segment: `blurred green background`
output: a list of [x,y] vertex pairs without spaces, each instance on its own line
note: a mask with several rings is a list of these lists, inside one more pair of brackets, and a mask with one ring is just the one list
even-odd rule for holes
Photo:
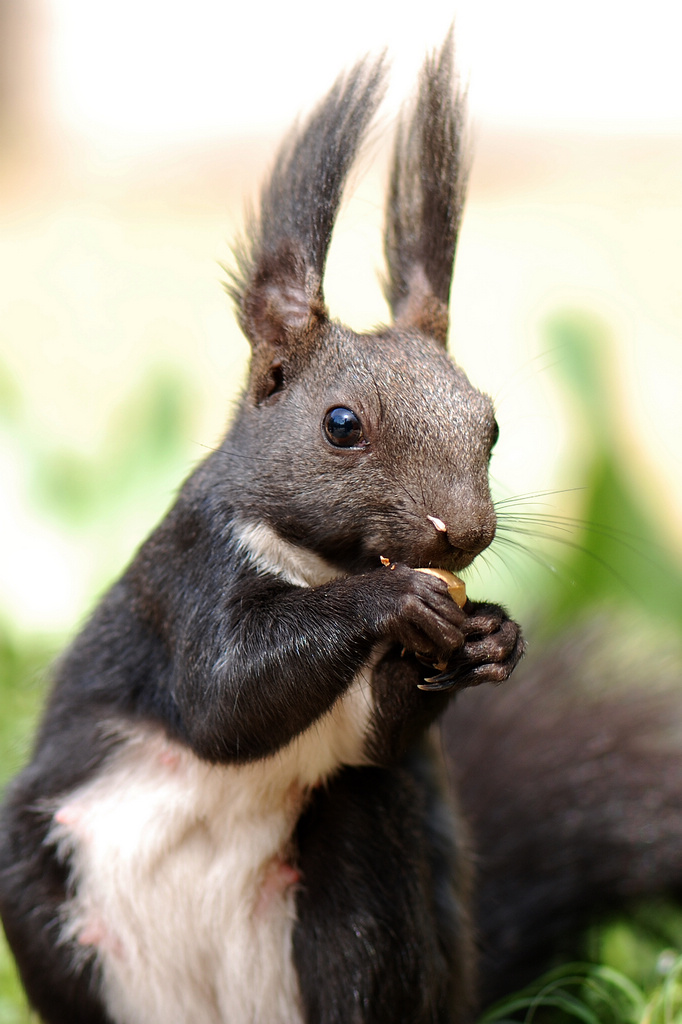
[[[337,69],[378,40],[421,57],[424,46],[396,23],[386,3],[367,13],[368,39],[343,33],[346,49],[318,52],[291,23],[311,23],[311,5],[287,6],[289,62],[301,92],[274,97],[272,64],[236,67],[247,27],[239,25],[225,40],[240,78],[220,91],[204,74],[202,41],[214,34],[211,18],[226,15],[221,5],[202,2],[186,25],[187,7],[163,7],[165,34],[157,35],[158,4],[123,5],[117,27],[94,21],[96,8],[70,0],[0,1],[0,781],[3,785],[24,763],[47,683],[49,664],[170,503],[180,482],[220,436],[243,378],[247,351],[220,286],[220,268],[283,128],[297,109],[314,101]],[[677,128],[589,121],[590,103],[572,120],[508,119],[475,100],[475,159],[453,290],[452,351],[476,385],[494,395],[502,434],[490,468],[500,513],[499,539],[467,575],[471,594],[504,602],[538,639],[606,609],[615,631],[641,650],[665,651],[668,675],[679,675],[682,614],[682,453],[678,438],[682,366],[680,280],[682,224],[682,114]],[[603,973],[591,976],[582,968],[542,983],[553,1013],[589,1020],[680,1020],[676,957],[682,949],[682,919],[676,908],[657,903],[590,932],[584,950]],[[378,128],[339,224],[328,268],[327,297],[332,312],[360,330],[387,316],[377,281],[389,116]],[[539,79],[557,109],[571,61],[591,77],[597,109],[626,85],[610,32],[626,30],[616,4],[595,41],[595,12],[581,29],[582,5],[574,10],[576,46],[586,39],[604,55],[601,71],[559,41],[561,28],[544,22],[549,5],[516,6],[504,40],[535,98]],[[459,16],[483,93],[502,97],[519,84],[482,49],[476,58],[474,18],[503,17],[503,5],[462,3]],[[190,123],[201,107],[202,82],[205,102],[240,112],[234,123],[204,126],[202,132],[154,127],[150,107]],[[0,946],[0,1024],[30,1020],[7,951]],[[435,1],[424,4],[425,23],[448,25],[452,7]],[[544,1013],[536,992],[507,1013],[517,1019]],[[120,77],[112,75],[106,34],[116,28]],[[180,66],[191,98],[185,106],[168,74]],[[139,17],[137,36],[127,30],[125,18]],[[658,34],[675,37],[659,18]]]

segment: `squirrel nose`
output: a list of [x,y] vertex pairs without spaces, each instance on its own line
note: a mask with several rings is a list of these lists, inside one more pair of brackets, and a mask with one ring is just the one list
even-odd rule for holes
[[427,515],[427,519],[431,522],[437,533],[445,535],[452,548],[474,557],[488,547],[494,538],[496,530],[496,518],[492,506],[488,506],[477,515],[472,515],[470,511],[463,517],[464,522],[447,522],[435,515]]

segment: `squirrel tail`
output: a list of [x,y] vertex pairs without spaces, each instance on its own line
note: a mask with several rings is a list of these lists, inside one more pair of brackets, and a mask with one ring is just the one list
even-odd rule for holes
[[[472,833],[478,879],[475,913],[481,955],[480,1000],[484,1006],[532,981],[547,965],[548,958],[595,915],[629,899],[682,890],[682,692],[679,686],[679,662],[651,662],[621,649],[609,651],[603,632],[565,638],[541,656],[528,660],[502,688],[483,687],[461,693],[445,718],[443,732],[446,762]],[[617,685],[623,673],[637,684]]]

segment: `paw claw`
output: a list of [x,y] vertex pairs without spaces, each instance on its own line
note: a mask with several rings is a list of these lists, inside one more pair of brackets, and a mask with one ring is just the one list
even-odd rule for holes
[[439,672],[437,675],[425,678],[423,683],[417,685],[420,690],[431,691],[441,691],[451,689],[455,684],[458,673],[454,672]]

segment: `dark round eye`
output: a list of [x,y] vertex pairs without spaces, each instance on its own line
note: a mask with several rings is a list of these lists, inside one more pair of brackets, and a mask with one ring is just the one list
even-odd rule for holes
[[357,414],[348,408],[336,407],[327,412],[323,421],[323,426],[327,439],[335,446],[347,448],[355,447],[363,440],[362,425]]
[[500,432],[498,423],[496,419],[494,421],[492,438],[491,443],[491,450],[495,446],[499,438],[499,434]]

